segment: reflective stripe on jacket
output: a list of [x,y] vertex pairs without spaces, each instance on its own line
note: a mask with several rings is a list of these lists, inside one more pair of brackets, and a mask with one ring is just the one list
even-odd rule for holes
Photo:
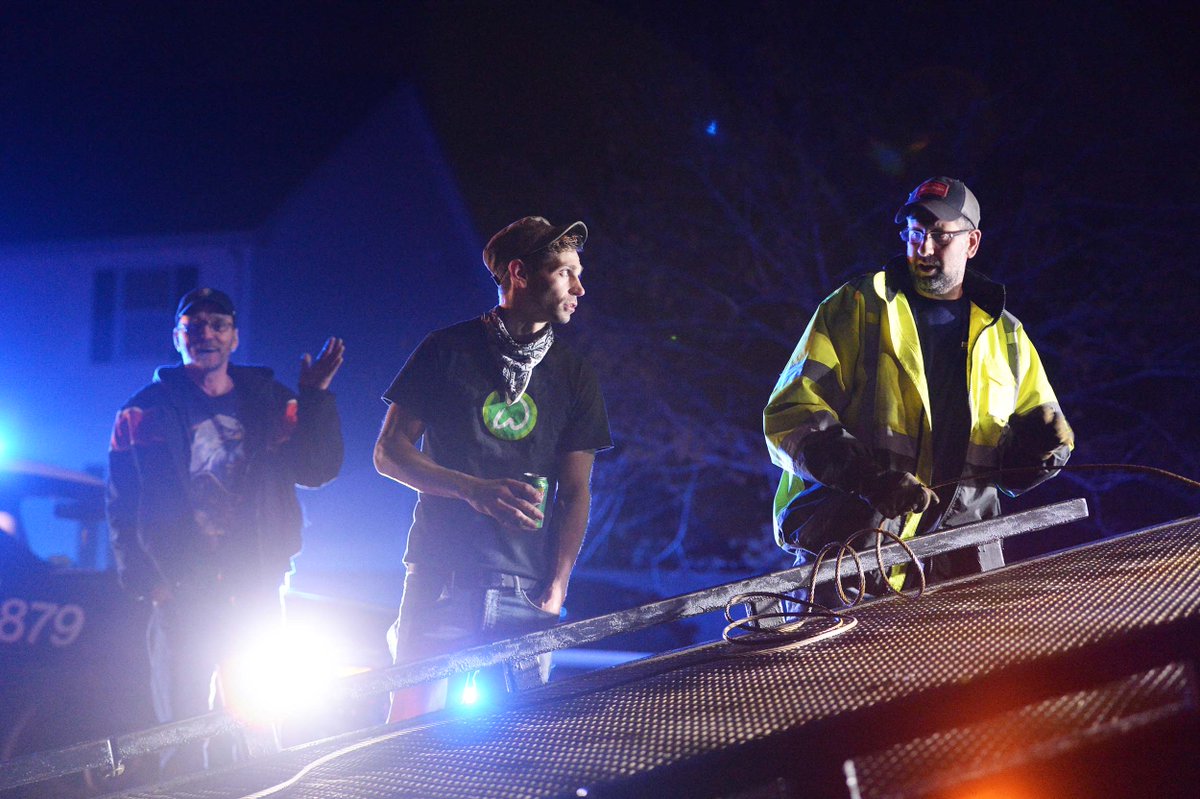
[[[880,526],[882,519],[857,497],[823,486],[807,471],[802,452],[807,435],[838,426],[870,448],[878,467],[911,472],[928,486],[933,475],[930,403],[915,318],[902,289],[908,282],[907,264],[901,256],[883,269],[845,284],[820,304],[780,377],[764,411],[764,432],[772,461],[784,471],[774,501],[775,537],[781,547],[815,549],[831,541],[842,540],[860,528]],[[1036,351],[1018,320],[1005,310],[1004,286],[968,269],[963,289],[970,302],[967,373],[971,426],[963,476],[951,500],[935,510],[942,514],[941,526],[951,526],[999,515],[998,483],[964,479],[999,469],[1010,417],[1047,405],[1059,408]],[[999,486],[1013,496],[1048,477],[1044,475],[1030,484]],[[919,528],[920,514],[911,515],[902,533],[907,538]],[[1053,465],[1061,465],[1067,458],[1066,448]]]

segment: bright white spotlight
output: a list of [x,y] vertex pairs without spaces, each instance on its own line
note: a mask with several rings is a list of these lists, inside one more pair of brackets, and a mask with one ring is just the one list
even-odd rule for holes
[[257,637],[253,645],[222,667],[222,682],[226,703],[230,712],[251,723],[269,723],[286,716],[302,715],[323,707],[333,698],[335,681],[346,673],[339,665],[339,652],[332,642],[310,630],[291,625],[272,634]]

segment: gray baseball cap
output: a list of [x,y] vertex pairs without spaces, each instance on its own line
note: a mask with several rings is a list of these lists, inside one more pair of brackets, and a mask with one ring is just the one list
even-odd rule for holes
[[942,176],[925,180],[910,193],[906,202],[896,213],[895,220],[896,224],[903,224],[906,218],[914,207],[921,207],[931,213],[939,220],[950,221],[963,217],[975,228],[979,228],[980,218],[980,208],[977,198],[962,181]]

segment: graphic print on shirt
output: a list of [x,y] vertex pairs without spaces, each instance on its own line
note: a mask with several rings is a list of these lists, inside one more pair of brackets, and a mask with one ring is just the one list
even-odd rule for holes
[[231,532],[236,501],[245,464],[244,430],[237,418],[217,413],[193,427],[190,468],[193,505],[198,526],[212,548],[220,546],[220,539]]
[[524,393],[519,400],[511,405],[506,403],[502,394],[492,391],[483,402],[482,415],[485,427],[491,435],[501,440],[512,441],[523,439],[532,432],[537,422],[538,410],[536,404],[528,392]]

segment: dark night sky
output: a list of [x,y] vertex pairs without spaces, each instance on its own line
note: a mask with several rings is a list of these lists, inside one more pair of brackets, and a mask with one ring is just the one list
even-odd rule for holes
[[1097,8],[1067,4],[1052,11],[1030,4],[1006,4],[983,12],[957,4],[917,4],[882,10],[871,4],[822,5],[785,3],[689,4],[687,14],[658,3],[559,4],[533,4],[542,10],[516,21],[504,8],[475,12],[467,25],[456,12],[431,14],[419,74],[428,102],[470,195],[486,197],[489,203],[524,188],[497,172],[497,154],[543,164],[558,162],[585,173],[593,155],[607,144],[595,134],[628,97],[644,89],[639,80],[647,62],[665,55],[704,71],[728,91],[766,103],[803,105],[806,118],[776,121],[819,131],[826,115],[859,114],[865,133],[902,143],[940,118],[972,113],[971,102],[982,96],[1000,97],[991,107],[996,136],[1037,123],[1054,132],[1023,153],[1006,155],[1029,169],[1053,176],[1058,166],[1063,172],[1100,138],[1126,141],[1129,156],[1083,188],[1098,200],[1127,201],[1145,194],[1169,194],[1180,204],[1195,203],[1196,153],[1155,146],[1159,130],[1196,134],[1195,83],[1183,78],[1192,59],[1190,33],[1170,15],[1144,6]]
[[[539,194],[528,178],[558,164],[585,176],[595,153],[605,148],[599,125],[637,85],[643,64],[666,53],[710,72],[717,82],[742,95],[803,93],[812,126],[854,104],[881,134],[903,141],[915,120],[958,111],[980,83],[1011,89],[996,126],[1019,126],[1033,115],[1051,115],[1062,132],[1023,157],[1036,169],[1051,173],[1097,135],[1130,138],[1130,157],[1088,189],[1116,200],[1169,192],[1181,203],[1193,203],[1196,155],[1137,146],[1162,127],[1195,129],[1195,82],[1188,79],[1192,33],[1165,5],[1045,7],[1017,2],[982,11],[957,4],[918,4],[880,9],[873,4],[713,3],[314,3],[92,3],[88,2],[5,3],[0,21],[0,96],[4,101],[0,162],[0,241],[254,227],[398,81],[414,81],[420,90],[482,229],[491,229]],[[505,173],[509,161],[527,163],[530,174]]]
[[149,234],[254,229],[407,73],[405,37],[412,27],[403,6],[385,3],[63,2],[46,3],[4,3],[0,23],[0,97],[4,103],[0,151],[0,240],[8,242]]

